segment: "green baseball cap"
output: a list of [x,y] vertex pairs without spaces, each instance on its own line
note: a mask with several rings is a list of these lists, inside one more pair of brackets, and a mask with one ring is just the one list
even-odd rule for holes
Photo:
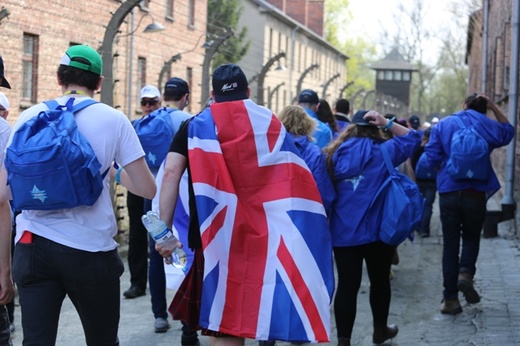
[[65,53],[60,62],[60,66],[61,65],[69,66],[88,71],[92,72],[98,75],[102,75],[102,61],[101,57],[98,52],[91,47],[87,45],[74,45],[69,48]]

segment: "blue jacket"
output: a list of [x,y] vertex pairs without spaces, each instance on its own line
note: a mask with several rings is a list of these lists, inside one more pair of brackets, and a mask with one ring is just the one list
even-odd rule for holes
[[378,240],[380,217],[368,215],[368,210],[377,191],[388,176],[388,172],[380,148],[381,144],[385,146],[394,165],[397,166],[407,160],[420,145],[421,137],[416,131],[411,130],[406,136],[397,136],[385,142],[377,142],[367,138],[351,138],[341,144],[333,156],[334,178],[336,186],[337,196],[330,218],[330,224],[333,247],[340,247],[360,245],[374,242]]
[[309,109],[304,108],[308,115],[314,119],[317,123],[317,127],[313,133],[313,137],[314,137],[319,148],[321,149],[328,145],[332,139],[332,133],[328,125],[320,121],[317,116],[316,113]]
[[330,215],[331,208],[332,204],[336,197],[336,191],[327,170],[325,154],[318,148],[318,146],[310,142],[306,136],[299,136],[291,134],[295,144],[305,162],[311,171],[318,187],[322,200],[324,206],[328,216]]
[[338,126],[339,129],[338,134],[340,133],[350,125],[350,121],[347,116],[343,113],[336,113],[335,116],[336,122]]
[[[425,148],[425,152],[427,157],[427,164],[431,167],[440,168],[437,177],[437,184],[438,192],[443,193],[471,189],[485,192],[488,198],[492,195],[501,187],[492,166],[490,170],[490,175],[487,181],[475,180],[454,181],[447,171],[446,163],[450,155],[451,141],[454,133],[460,128],[453,117],[458,115],[466,126],[473,125],[476,130],[488,143],[490,153],[496,148],[506,145],[511,141],[514,135],[514,129],[512,125],[508,123],[503,124],[489,118],[485,115],[476,111],[468,109],[454,114],[449,117],[443,118],[437,125],[432,128],[430,139]],[[491,165],[490,161],[484,164]]]

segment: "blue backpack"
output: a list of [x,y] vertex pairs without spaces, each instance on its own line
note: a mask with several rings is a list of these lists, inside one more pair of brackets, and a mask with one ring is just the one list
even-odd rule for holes
[[407,238],[413,239],[413,232],[420,224],[423,210],[424,200],[416,183],[411,180],[410,178],[393,167],[390,157],[384,145],[380,145],[380,149],[389,173],[389,177],[385,180],[377,192],[369,208],[368,215],[373,215],[379,211],[380,214],[375,217],[381,217],[380,231],[379,236],[380,240],[387,244],[397,246]]
[[170,145],[174,135],[173,125],[171,119],[170,114],[178,109],[163,107],[140,119],[134,121],[133,125],[138,136],[141,144],[145,153],[145,158],[147,163],[150,168],[159,168],[161,164],[164,160],[169,150]]
[[435,180],[437,177],[437,170],[428,166],[426,163],[426,155],[424,152],[420,155],[419,159],[416,164],[415,170],[414,172],[417,179],[426,180]]
[[92,206],[97,200],[103,189],[103,180],[108,170],[100,174],[101,165],[89,143],[79,131],[73,114],[97,102],[91,98],[73,106],[74,98],[70,98],[64,106],[59,105],[55,100],[45,101],[49,109],[40,113],[26,122],[14,133],[11,145],[7,148],[5,162],[8,175],[8,183],[12,191],[14,208],[18,210],[51,210],[72,208],[83,205]]
[[466,127],[459,116],[453,115],[454,118],[460,128],[453,135],[450,150],[450,156],[447,162],[447,171],[454,180],[470,179],[477,180],[487,180],[490,174],[489,151],[488,144],[480,134],[476,130],[473,126]]

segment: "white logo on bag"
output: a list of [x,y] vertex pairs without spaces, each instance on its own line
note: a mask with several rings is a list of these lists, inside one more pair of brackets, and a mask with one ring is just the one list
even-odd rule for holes
[[45,190],[41,190],[34,185],[32,191],[31,189],[31,194],[33,199],[37,199],[41,201],[43,204],[45,201],[46,198],[47,200],[47,195]]

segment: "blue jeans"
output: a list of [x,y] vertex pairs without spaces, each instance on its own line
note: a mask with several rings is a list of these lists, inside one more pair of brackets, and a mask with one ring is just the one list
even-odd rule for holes
[[117,334],[120,315],[120,277],[125,269],[117,249],[106,252],[89,252],[75,249],[54,242],[34,234],[32,243],[26,244],[18,243],[15,248],[13,263],[13,276],[18,288],[21,310],[24,345],[55,345],[61,307],[66,295],[70,298],[80,317],[87,345],[94,346],[120,345]]
[[12,346],[12,343],[10,337],[10,328],[9,330],[10,323],[9,321],[7,308],[3,305],[0,305],[0,346]]
[[[458,298],[458,291],[457,286],[458,274],[463,272],[474,275],[476,271],[476,263],[479,252],[481,231],[484,223],[486,211],[486,198],[484,192],[468,191],[456,191],[458,192],[443,193],[439,195],[440,216],[442,225],[443,237],[443,256],[442,260],[443,272],[443,282],[444,290],[443,294],[445,299],[454,299]],[[462,249],[459,256],[460,242],[462,236]]]
[[430,224],[433,211],[433,204],[435,200],[437,189],[436,185],[436,181],[418,181],[417,184],[424,199],[425,199],[422,217],[419,229],[419,234],[430,234]]

